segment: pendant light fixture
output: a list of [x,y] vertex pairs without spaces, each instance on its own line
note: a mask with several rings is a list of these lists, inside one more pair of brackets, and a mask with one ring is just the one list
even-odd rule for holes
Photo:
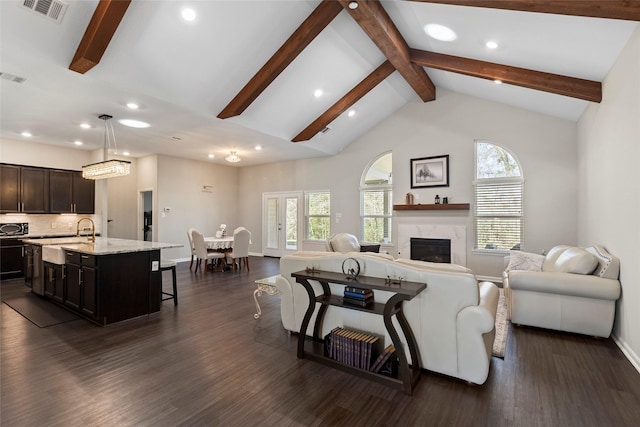
[[[100,162],[82,166],[82,174],[83,178],[95,180],[110,178],[128,175],[130,174],[130,166],[131,162],[128,161],[112,159],[113,160],[107,160],[108,155],[112,140],[114,153],[115,153],[117,149],[113,127],[108,121],[113,117],[107,114],[103,114],[98,117],[104,121],[104,144],[103,161]],[[109,128],[111,132],[111,137],[109,134]]]
[[241,161],[241,158],[238,156],[236,151],[231,151],[229,155],[225,157],[225,160],[229,162],[234,163]]

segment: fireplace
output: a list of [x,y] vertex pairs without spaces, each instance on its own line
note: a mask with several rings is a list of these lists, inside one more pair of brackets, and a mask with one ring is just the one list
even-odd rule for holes
[[451,239],[419,238],[412,238],[410,240],[410,258],[413,260],[417,260],[442,263],[451,263]]

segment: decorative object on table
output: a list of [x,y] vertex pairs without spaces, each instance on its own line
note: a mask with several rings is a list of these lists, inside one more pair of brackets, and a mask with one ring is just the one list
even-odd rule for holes
[[401,277],[394,279],[389,276],[387,276],[387,278],[385,280],[385,284],[390,285],[401,285],[402,283],[403,278]]
[[413,194],[409,192],[409,193],[406,194],[406,204],[409,205],[413,205],[415,199]]
[[449,203],[448,198],[449,197],[443,197],[442,199],[442,203],[444,204],[448,204]]
[[220,230],[216,231],[216,237],[219,238],[226,237],[226,224],[221,224],[219,229]]
[[353,280],[357,279],[360,272],[360,265],[357,259],[349,257],[344,260],[342,264],[342,271],[345,275],[347,279]]
[[313,267],[307,267],[305,268],[305,272],[309,274],[315,274],[319,273],[319,270],[316,268],[312,266]]
[[412,159],[410,164],[411,168],[410,174],[411,176],[411,188],[434,187],[449,187],[449,155],[436,156]]
[[436,195],[434,201],[435,204],[440,204],[440,199],[439,195]]
[[366,307],[374,303],[374,299],[373,290],[368,288],[362,288],[350,286],[345,286],[343,297],[343,303],[355,305],[362,307]]

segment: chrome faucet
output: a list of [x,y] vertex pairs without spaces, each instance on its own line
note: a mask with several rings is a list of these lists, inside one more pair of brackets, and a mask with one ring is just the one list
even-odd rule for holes
[[80,236],[80,224],[83,220],[87,220],[90,221],[91,225],[92,236],[87,238],[90,241],[95,242],[95,225],[91,218],[81,218],[77,223],[77,231],[76,236]]

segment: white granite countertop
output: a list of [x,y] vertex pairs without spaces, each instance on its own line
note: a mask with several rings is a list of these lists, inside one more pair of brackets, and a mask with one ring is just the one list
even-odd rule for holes
[[93,255],[103,255],[133,252],[150,251],[160,249],[182,247],[183,244],[153,242],[112,238],[102,237],[96,237],[95,242],[88,241],[88,237],[63,237],[61,238],[33,239],[24,239],[23,243],[45,246],[55,245],[67,250]]

